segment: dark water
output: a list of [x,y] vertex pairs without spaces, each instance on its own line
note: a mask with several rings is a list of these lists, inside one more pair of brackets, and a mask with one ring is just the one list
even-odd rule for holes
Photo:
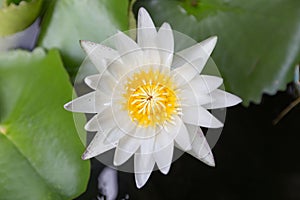
[[[294,100],[294,97],[286,92],[281,92],[274,96],[264,96],[261,105],[251,105],[248,107],[238,106],[228,109],[225,125],[220,139],[213,150],[216,162],[216,167],[212,168],[206,165],[186,154],[174,162],[168,175],[166,176],[157,171],[153,172],[147,184],[141,189],[136,189],[134,181],[134,175],[122,172],[118,172],[119,187],[119,194],[118,199],[124,199],[125,196],[130,199],[157,200],[169,199],[176,200],[189,199],[230,200],[265,199],[300,200],[300,133],[299,129],[300,115],[300,106],[296,107],[275,126],[271,123],[290,102]],[[97,177],[103,166],[97,160],[92,160],[92,176],[88,191],[80,199],[93,199],[99,193],[97,190]]]

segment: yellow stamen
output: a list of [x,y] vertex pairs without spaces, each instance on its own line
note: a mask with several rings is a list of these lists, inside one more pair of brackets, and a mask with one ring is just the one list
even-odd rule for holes
[[157,71],[149,70],[149,72],[141,71],[134,74],[132,78],[127,81],[125,88],[128,88],[127,93],[123,95],[127,101],[125,106],[132,120],[136,122],[141,126],[147,127],[150,126],[162,125],[165,121],[171,122],[174,114],[178,114],[179,103],[174,89],[174,85],[170,78],[167,74],[161,73],[158,69]]

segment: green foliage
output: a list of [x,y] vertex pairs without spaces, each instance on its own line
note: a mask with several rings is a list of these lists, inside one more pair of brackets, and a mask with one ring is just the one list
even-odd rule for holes
[[10,0],[6,1],[4,0],[0,0],[1,7],[0,8],[0,37],[7,36],[25,29],[26,28],[33,23],[33,22],[38,16],[39,15],[42,4],[42,0],[21,1],[13,0],[15,1]]
[[9,5],[12,3],[18,5],[20,5],[18,4],[22,1],[30,2],[32,0],[6,0],[8,6]]
[[82,193],[85,189],[89,175],[89,162],[81,160],[81,155],[84,150],[84,147],[79,138],[74,123],[72,114],[64,110],[63,105],[72,99],[72,88],[69,82],[69,78],[63,67],[58,51],[52,50],[47,54],[41,49],[37,49],[31,53],[19,50],[0,54],[0,178],[0,198],[7,200],[22,200],[26,199],[35,200],[40,200],[44,199],[55,200],[71,199]]
[[39,45],[49,49],[54,48],[58,48],[61,52],[64,63],[71,75],[74,75],[83,60],[85,56],[79,44],[79,40],[90,40],[96,42],[100,42],[116,33],[117,30],[128,30],[128,1],[112,0],[59,0],[49,8],[42,23],[41,34],[39,42]]
[[287,83],[292,82],[295,65],[300,61],[300,1],[296,0],[279,0],[269,1],[253,0],[249,1],[243,0],[171,0],[138,0],[135,5],[135,12],[139,6],[145,7],[151,14],[157,26],[159,26],[166,21],[170,23],[175,30],[182,32],[192,37],[198,41],[202,40],[212,35],[217,35],[219,39],[213,55],[214,60],[219,68],[225,81],[226,89],[242,97],[244,105],[248,105],[250,101],[259,103],[261,98],[262,93],[274,94],[280,89],[285,89]]
[[[79,40],[90,40],[96,42],[100,42],[113,35],[119,30],[125,30],[135,27],[136,22],[132,14],[128,12],[133,6],[136,14],[139,7],[143,6],[149,11],[156,25],[160,26],[163,22],[169,22],[175,30],[182,32],[199,41],[216,34],[219,39],[212,57],[204,68],[204,73],[216,75],[218,71],[214,63],[216,63],[225,81],[226,89],[243,98],[245,106],[252,102],[259,103],[263,93],[273,94],[281,89],[285,89],[287,83],[292,81],[295,66],[300,60],[300,0],[250,0],[87,0],[0,0],[0,37],[8,36],[25,29],[38,17],[42,8],[43,17],[38,45],[49,50],[48,54],[39,47],[31,53],[19,50],[4,53],[0,53],[0,199],[11,200],[27,199],[34,200],[46,199],[51,200],[73,199],[85,191],[89,176],[89,162],[80,159],[84,147],[79,138],[74,122],[72,113],[65,111],[62,106],[72,99],[72,88],[69,77],[64,68],[65,67],[71,76],[75,75],[85,55],[79,44]],[[76,120],[82,124],[77,126],[82,128],[85,121],[84,115],[78,115]],[[85,132],[80,132],[81,139],[85,138]]]

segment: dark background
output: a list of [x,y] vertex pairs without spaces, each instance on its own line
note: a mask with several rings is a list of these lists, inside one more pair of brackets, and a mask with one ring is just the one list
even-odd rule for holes
[[[260,105],[251,105],[247,108],[240,105],[227,109],[227,114],[224,128],[220,138],[213,150],[217,167],[214,168],[207,166],[200,161],[187,154],[185,154],[172,164],[171,170],[168,175],[164,175],[157,171],[153,172],[149,180],[142,189],[137,189],[134,180],[134,175],[129,173],[118,172],[119,188],[119,194],[118,199],[124,199],[127,193],[129,199],[158,200],[168,199],[177,200],[187,199],[232,200],[274,199],[285,200],[300,200],[300,163],[299,159],[300,145],[299,146],[300,138],[298,128],[300,116],[300,106],[297,106],[282,119],[277,125],[273,125],[272,121],[278,116],[280,112],[290,104],[295,98],[290,91],[291,87],[289,87],[289,91],[279,93],[273,96],[264,95]],[[104,166],[96,160],[92,160],[92,176],[88,190],[80,199],[90,199],[98,194],[96,180],[99,173]]]

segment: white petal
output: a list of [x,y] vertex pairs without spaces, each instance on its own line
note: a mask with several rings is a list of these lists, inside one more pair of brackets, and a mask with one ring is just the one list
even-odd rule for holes
[[82,156],[82,160],[83,158],[85,160],[96,156],[113,148],[116,147],[116,144],[105,144],[103,143],[104,139],[106,133],[104,132],[99,132],[101,131],[97,132],[95,136],[91,142]]
[[[175,138],[182,132],[183,124],[181,120],[178,116],[174,116],[173,118],[173,122],[171,123],[166,123],[160,133],[157,134],[155,138],[155,146],[154,148],[155,152],[153,155],[158,167],[162,173],[167,174],[170,168],[172,160],[173,155],[174,143]],[[183,141],[179,141],[180,139],[181,138],[176,138],[178,139],[179,143]]]
[[96,115],[92,117],[85,125],[84,129],[88,131],[94,132],[95,131],[103,131],[100,127],[99,123],[98,122],[98,115]]
[[174,45],[174,39],[173,32],[170,25],[168,23],[164,23],[160,28],[157,35],[157,47],[159,51],[161,60],[161,64],[164,66],[170,67],[172,63],[173,59]]
[[176,115],[172,115],[174,116],[171,116],[171,122],[168,122],[164,124],[163,129],[167,134],[171,140],[174,140],[175,138],[181,130],[181,126],[183,125],[182,121],[183,120]]
[[186,127],[181,120],[180,118],[181,123],[179,131],[176,137],[175,136],[175,141],[178,146],[184,151],[188,151],[192,148],[191,145],[190,139],[188,131]]
[[210,153],[205,156],[206,157],[200,158],[198,159],[200,160],[206,164],[210,166],[215,167],[215,163],[213,154],[212,153],[211,151]]
[[147,141],[149,139],[154,139],[156,132],[155,134],[155,129],[151,127],[152,126],[146,128],[141,126],[137,126],[136,128],[135,135],[136,138],[141,139]]
[[201,93],[194,91],[194,89],[188,84],[183,87],[179,88],[179,90],[177,93],[177,95],[179,99],[181,102],[182,106],[197,106],[210,103],[212,100],[213,102],[212,96],[211,98],[210,94]]
[[176,80],[176,85],[179,87],[184,85],[191,81],[195,76],[199,74],[199,73],[195,67],[191,64],[190,63],[186,63],[180,67],[177,68],[173,70],[172,71],[171,75],[173,80]]
[[217,41],[217,37],[213,36],[193,46],[176,53],[177,56],[174,58],[173,65],[176,67],[180,66],[187,62],[189,63],[193,63],[193,65],[198,73],[200,73],[205,65],[211,54],[215,46]]
[[95,74],[97,75],[92,75],[85,78],[84,80],[87,85],[92,89],[96,90],[101,76],[99,75],[101,74]]
[[217,36],[213,36],[205,40],[203,40],[203,41],[199,43],[205,51],[206,52],[208,56],[210,56],[216,45],[217,41]]
[[130,135],[134,135],[135,131],[136,126],[137,127],[136,123],[132,122],[132,121],[129,115],[128,116],[128,112],[117,108],[113,104],[114,113],[113,117],[114,117],[116,123],[119,128],[120,129],[126,134]]
[[139,9],[138,17],[138,21],[137,38],[138,44],[143,50],[143,64],[146,65],[160,64],[160,57],[159,53],[157,49],[157,32],[152,20],[150,16],[147,11],[143,8]]
[[155,163],[152,154],[146,154],[136,153],[134,157],[134,164],[135,180],[137,187],[140,188],[146,183],[150,176],[154,167]]
[[188,152],[190,154],[198,159],[211,166],[215,166],[214,158],[209,145],[200,127],[198,127],[197,132],[194,139],[192,143],[192,150]]
[[98,82],[97,89],[98,89],[108,95],[111,96],[114,89],[117,83],[117,81],[107,70],[102,73]]
[[157,32],[154,24],[149,14],[144,8],[140,8],[139,10],[138,17],[138,30],[137,37],[138,45],[143,48],[146,47],[156,47],[156,43],[155,41],[157,34]]
[[172,161],[173,156],[174,144],[173,140],[172,139],[171,141],[166,132],[163,131],[156,136],[155,147],[155,151],[153,155],[159,169],[163,174],[167,174],[169,171]]
[[196,125],[209,128],[219,128],[223,126],[224,125],[209,112],[207,110],[200,106],[196,106],[192,107],[193,106],[189,106],[187,107],[182,107],[183,119],[184,122],[190,124]]
[[127,73],[133,69],[133,68],[126,64],[124,64],[120,59],[116,61],[111,63],[110,65],[109,63],[108,69],[111,74],[118,80],[120,80],[122,77],[123,76]]
[[240,103],[242,100],[238,97],[232,94],[222,90],[218,89],[210,93],[211,97],[212,97],[213,101],[207,104],[203,105],[204,108],[209,109],[214,109],[228,107],[233,106]]
[[82,47],[90,59],[91,61],[96,67],[101,74],[105,69],[106,68],[106,64],[105,59],[113,60],[120,56],[119,55],[117,51],[106,46],[88,41],[81,40],[80,43]]
[[114,165],[117,166],[121,165],[124,163],[136,152],[140,145],[140,141],[131,136],[126,135],[126,136],[121,139],[118,143],[114,156]]
[[110,129],[114,127],[116,127],[117,124],[115,122],[113,117],[112,112],[110,107],[107,108],[103,110],[104,111],[96,115],[89,121],[88,122],[85,126],[85,130],[90,131],[96,131],[100,130],[104,131]]
[[158,50],[155,46],[155,48],[151,48],[145,49],[143,51],[143,66],[147,66],[151,65],[151,66],[155,65],[160,66],[160,55]]
[[119,31],[115,36],[115,44],[118,51],[124,64],[128,65],[128,67],[136,67],[142,65],[143,57],[143,53],[141,49],[137,44],[137,43],[124,33]]
[[[140,140],[141,144],[139,149],[136,154],[135,152],[134,165],[134,172],[137,173],[142,173],[140,177],[139,175],[139,178],[145,178],[145,175],[153,170],[154,164],[155,163],[152,155],[154,150],[154,147],[155,137],[151,137],[151,138]],[[147,173],[143,175],[142,176],[143,173]]]
[[171,144],[173,144],[173,141],[175,137],[173,138],[171,138],[171,137],[166,130],[162,129],[155,137],[154,151],[157,152],[158,152],[163,149],[170,145]]
[[192,88],[195,93],[204,93],[206,94],[211,92],[216,89],[222,84],[223,80],[222,78],[214,76],[204,75],[199,75],[201,76],[196,76],[188,83],[191,88]]
[[122,138],[125,136],[124,132],[123,132],[117,127],[113,128],[115,129],[111,129],[111,131],[107,134],[105,139],[104,142],[105,143],[111,143],[113,144],[117,142]]
[[[92,92],[85,95],[81,96],[66,104],[64,106],[65,109],[73,112],[88,113],[96,113],[100,112],[104,109],[102,105],[101,104],[102,103],[101,101],[99,105],[97,101],[96,103],[96,97],[97,99],[98,95],[96,92]],[[104,101],[105,103],[105,100]]]

